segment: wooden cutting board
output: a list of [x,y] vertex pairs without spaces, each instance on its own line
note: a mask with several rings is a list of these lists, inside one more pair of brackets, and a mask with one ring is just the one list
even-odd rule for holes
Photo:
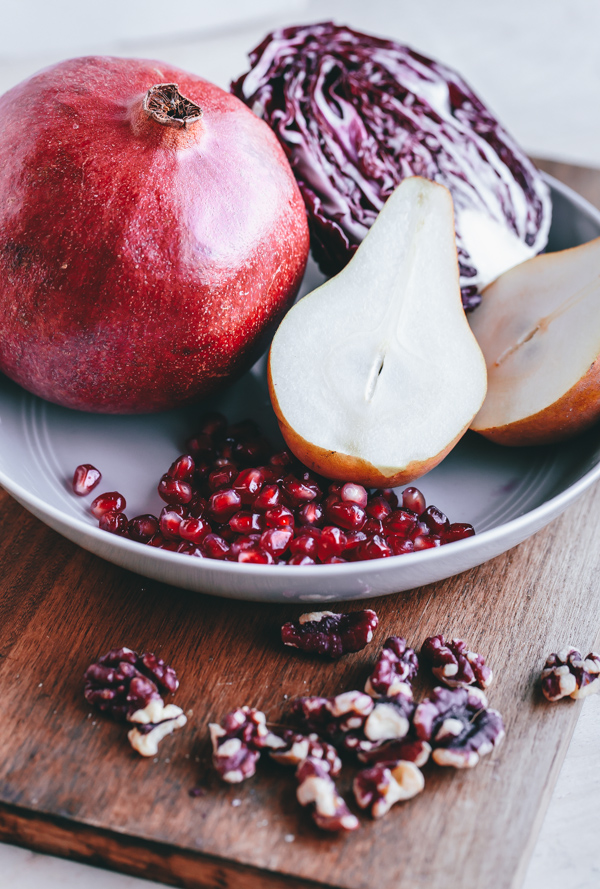
[[[550,526],[525,543],[481,567],[444,582],[370,602],[380,616],[380,626],[368,650],[331,665],[280,647],[280,624],[301,612],[297,607],[233,602],[194,594],[146,580],[104,562],[56,535],[0,491],[0,839],[182,886],[233,889],[336,887],[347,889],[519,887],[581,706],[571,700],[550,706],[539,693],[537,679],[547,653],[572,642],[586,653],[600,641],[600,551],[597,542],[600,488],[595,487]],[[402,634],[416,647],[427,635],[438,633],[465,638],[492,666],[497,676],[489,694],[491,705],[503,713],[508,731],[504,744],[471,772],[425,766],[426,788],[419,798],[395,807],[381,822],[363,816],[360,830],[346,837],[320,834],[296,803],[293,771],[262,762],[255,778],[235,787],[221,784],[211,771],[206,725],[242,703],[258,706],[276,723],[284,715],[287,700],[298,694],[329,694],[363,685],[379,647],[389,634]],[[190,714],[187,727],[164,741],[157,759],[142,760],[128,745],[124,728],[89,710],[82,696],[82,675],[88,663],[105,650],[120,645],[157,652],[175,666],[182,680],[176,700]],[[600,174],[561,165],[543,166],[600,203]],[[346,797],[354,770],[348,766],[340,787]],[[422,678],[416,696],[432,687]]]

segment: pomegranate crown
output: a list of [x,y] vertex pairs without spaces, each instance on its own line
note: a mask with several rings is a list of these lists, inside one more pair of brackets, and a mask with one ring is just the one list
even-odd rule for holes
[[143,108],[146,113],[160,124],[180,129],[188,127],[201,119],[203,113],[201,108],[192,101],[181,94],[176,83],[156,84],[149,89],[144,98]]

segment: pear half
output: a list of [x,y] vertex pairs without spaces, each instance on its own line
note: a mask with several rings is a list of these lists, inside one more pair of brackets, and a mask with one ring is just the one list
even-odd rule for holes
[[273,340],[269,357],[269,383],[271,399],[283,435],[292,452],[312,469],[331,479],[355,481],[367,486],[394,486],[417,478],[438,464],[465,432],[484,400],[486,389],[485,362],[462,310],[451,194],[445,187],[418,177],[405,179],[390,197],[354,256],[342,271],[296,304],[286,315]]
[[481,305],[473,313],[471,325],[485,356],[489,380],[487,398],[472,425],[473,430],[496,442],[507,445],[532,445],[556,442],[571,437],[592,425],[600,415],[600,238],[574,248],[533,258],[502,275],[484,291]]

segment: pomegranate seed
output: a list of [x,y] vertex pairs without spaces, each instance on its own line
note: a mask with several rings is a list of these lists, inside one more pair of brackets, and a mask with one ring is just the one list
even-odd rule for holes
[[130,539],[143,543],[147,543],[159,530],[159,521],[156,516],[149,514],[145,514],[134,517],[128,522],[127,533]]
[[161,534],[159,531],[149,542],[150,546],[171,551],[176,551],[178,546],[179,545],[177,541],[168,539]]
[[263,460],[269,456],[271,450],[270,445],[264,438],[256,438],[236,443],[234,450],[234,456],[243,463],[252,465]]
[[444,543],[449,543],[468,538],[476,534],[472,525],[465,523],[453,523],[443,532],[442,537]]
[[237,466],[237,463],[233,462],[230,456],[225,456],[222,452],[220,456],[216,457],[213,462],[213,468],[218,468],[222,467],[235,466],[236,468],[236,475],[239,470]]
[[208,434],[201,433],[185,441],[185,446],[187,451],[196,458],[202,458],[207,459],[214,455],[214,443],[212,439]]
[[397,509],[399,502],[398,497],[394,490],[390,488],[384,489],[378,489],[373,492],[373,497],[377,498],[382,497],[389,503],[392,509]]
[[179,539],[179,528],[181,523],[187,514],[183,506],[179,505],[163,507],[159,519],[160,530],[164,537],[168,539]]
[[294,527],[294,515],[291,510],[284,506],[279,506],[265,511],[265,520],[267,527]]
[[366,490],[363,486],[353,483],[346,483],[341,488],[339,492],[340,499],[344,502],[356,503],[362,508],[366,507],[368,500],[368,495]]
[[392,512],[383,522],[386,533],[402,535],[406,538],[415,527],[417,523],[417,517],[411,512],[405,509],[397,509]]
[[104,531],[119,535],[125,535],[127,531],[128,521],[126,515],[121,512],[106,512],[101,515],[99,519],[99,528]]
[[422,493],[416,487],[407,487],[402,494],[402,504],[404,508],[409,509],[418,515],[419,515],[425,510],[426,502]]
[[376,535],[379,536],[384,536],[384,530],[383,523],[377,519],[369,518],[365,523],[362,530],[367,536],[372,537]]
[[212,529],[210,523],[200,518],[184,518],[179,526],[179,534],[181,538],[194,544],[200,543],[203,539]]
[[292,466],[296,461],[289,451],[285,450],[272,455],[269,460],[269,464],[277,469],[286,469]]
[[277,482],[277,477],[278,475],[273,468],[274,467],[262,465],[257,467],[256,468],[262,473],[264,480],[265,484],[273,484]]
[[387,542],[391,549],[394,555],[399,555],[414,551],[414,545],[413,541],[397,534],[390,534],[387,538]]
[[192,499],[187,506],[187,511],[189,515],[195,518],[199,518],[203,516],[206,511],[208,505],[207,500],[203,498],[196,492],[193,495]]
[[372,497],[369,501],[366,507],[366,512],[369,517],[382,521],[392,512],[392,506],[384,497],[381,496],[377,497]]
[[435,547],[440,546],[441,542],[440,538],[436,536],[431,535],[427,536],[420,535],[415,538],[413,542],[414,548],[415,551],[422,550]]
[[317,555],[317,539],[314,537],[309,535],[301,534],[301,535],[291,540],[289,544],[289,549],[292,555],[307,555],[314,559]]
[[338,491],[338,493],[334,492],[330,492],[321,505],[322,505],[325,514],[331,505],[338,504],[341,502]]
[[217,524],[214,530],[219,535],[229,543],[231,543],[236,540],[239,535],[227,524]]
[[224,540],[222,536],[212,533],[207,534],[202,543],[203,549],[207,557],[215,559],[224,559],[228,554],[230,550],[230,547],[226,540]]
[[260,542],[261,548],[276,557],[281,555],[287,548],[293,536],[293,529],[289,527],[285,528],[271,528],[267,530],[261,535]]
[[119,492],[115,491],[102,494],[95,498],[90,507],[90,509],[95,518],[99,519],[104,515],[110,512],[115,513],[121,513],[126,507],[126,500]]
[[239,473],[236,465],[227,462],[210,473],[208,479],[208,486],[211,492],[230,487],[233,481]]
[[195,461],[191,455],[182,455],[175,460],[171,465],[166,475],[173,479],[180,481],[190,481],[193,477],[195,469]]
[[357,551],[357,560],[368,560],[388,557],[392,555],[392,551],[383,537],[375,534],[372,538],[360,544]]
[[449,521],[445,514],[432,505],[426,509],[420,517],[420,520],[425,522],[433,534],[442,534],[450,525]]
[[193,556],[204,558],[204,554],[200,548],[192,542],[187,541],[183,541],[177,546],[176,550],[178,553],[182,553]]
[[323,561],[334,556],[340,556],[347,545],[347,538],[341,529],[335,526],[328,526],[323,529],[319,538],[317,538],[317,552],[320,560]]
[[256,513],[251,513],[247,511],[239,511],[233,515],[229,521],[229,525],[236,533],[245,534],[264,530],[264,517]]
[[350,530],[362,530],[366,520],[366,513],[361,507],[354,503],[346,503],[339,501],[328,506],[325,511],[326,518],[331,522],[336,524],[345,529]]
[[90,493],[98,484],[102,477],[100,471],[90,464],[79,464],[74,473],[72,485],[74,493],[80,496],[84,496]]
[[208,506],[208,511],[211,517],[220,522],[226,522],[240,509],[241,503],[241,499],[238,493],[234,490],[230,488],[219,491],[211,495]]
[[252,503],[260,491],[264,484],[264,477],[261,471],[255,468],[250,468],[241,471],[236,478],[233,486],[240,496],[243,504],[248,505]]
[[291,557],[287,564],[292,565],[312,565],[316,564],[314,559],[308,555],[298,554]]
[[167,503],[171,505],[181,505],[189,503],[192,500],[193,492],[192,486],[187,482],[174,479],[165,474],[161,479],[158,486],[158,492],[160,497]]
[[196,460],[196,481],[205,481],[208,477],[211,471],[214,467],[213,461],[208,459],[197,457]]
[[419,536],[426,537],[430,536],[430,530],[428,526],[423,522],[417,521],[417,522],[413,529],[409,532],[408,537],[414,541]]
[[346,558],[353,558],[356,551],[360,544],[367,540],[367,535],[362,531],[357,531],[355,532],[350,532],[346,534],[346,545],[344,549],[344,554]]
[[205,435],[212,439],[216,439],[223,438],[227,431],[227,420],[223,415],[217,412],[208,412],[202,417],[199,432]]
[[253,509],[262,512],[273,508],[281,504],[281,491],[278,485],[274,484],[266,484],[254,499],[252,503]]
[[252,535],[238,536],[231,545],[229,555],[232,559],[237,561],[239,554],[246,549],[253,547],[257,548],[260,541],[260,535],[256,534],[250,534]]
[[298,511],[297,516],[300,524],[307,526],[314,526],[322,524],[324,517],[324,511],[322,505],[314,502],[310,502],[301,507]]
[[315,526],[307,525],[301,527],[298,531],[298,536],[308,536],[316,538],[320,537],[322,533],[322,529]]
[[215,461],[215,465],[222,463],[230,463],[233,461],[235,449],[235,442],[232,438],[228,437],[222,445],[220,449],[221,456],[220,459]]
[[295,506],[299,506],[303,504],[314,500],[322,493],[315,481],[301,481],[294,476],[289,475],[284,478],[282,483],[282,487],[288,502]]
[[273,556],[268,552],[261,550],[258,546],[254,546],[241,551],[238,556],[238,562],[245,563],[270,564],[274,562]]

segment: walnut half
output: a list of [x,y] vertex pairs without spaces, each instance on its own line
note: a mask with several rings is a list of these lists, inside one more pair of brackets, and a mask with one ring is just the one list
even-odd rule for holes
[[422,654],[430,663],[434,676],[450,688],[465,687],[474,685],[483,690],[487,689],[492,682],[493,674],[491,670],[486,664],[482,656],[469,650],[465,642],[460,639],[445,640],[442,634],[426,639],[422,647]]
[[406,761],[401,761],[391,768],[381,765],[377,765],[371,768],[362,770],[355,778],[353,784],[353,791],[357,804],[362,808],[371,807],[371,815],[375,818],[379,818],[386,814],[396,802],[407,800],[415,796],[423,790],[425,784],[423,774],[414,762]]
[[185,725],[187,721],[186,717],[178,706],[171,704],[164,705],[161,699],[152,699],[146,707],[133,713],[129,718],[129,722],[134,723],[134,727],[128,732],[128,738],[131,745],[139,754],[146,757],[155,756],[158,752],[158,744],[169,734]]
[[585,660],[579,651],[571,646],[550,655],[547,660],[541,675],[542,691],[547,700],[554,702],[566,696],[576,699],[583,698],[591,694],[600,692],[600,655],[590,652]]
[[286,741],[270,732],[266,725],[266,717],[261,711],[247,706],[243,706],[227,714],[221,724],[211,723],[209,728],[213,751],[213,764],[220,777],[228,783],[239,783],[255,774],[256,766],[262,750],[266,748],[274,749],[286,747]]
[[413,719],[413,727],[418,738],[429,743],[433,749],[432,758],[438,765],[460,768],[473,768],[482,756],[490,753],[502,740],[505,733],[502,717],[497,711],[489,709],[486,697],[482,691],[473,687],[451,689],[436,686],[429,698],[424,699],[416,708]]
[[357,829],[359,825],[358,819],[349,810],[344,800],[338,793],[334,782],[331,777],[328,764],[325,760],[308,757],[299,764],[296,773],[297,783],[297,798],[300,805],[305,806],[312,805],[312,816],[315,823],[319,828],[329,831],[349,831]]

